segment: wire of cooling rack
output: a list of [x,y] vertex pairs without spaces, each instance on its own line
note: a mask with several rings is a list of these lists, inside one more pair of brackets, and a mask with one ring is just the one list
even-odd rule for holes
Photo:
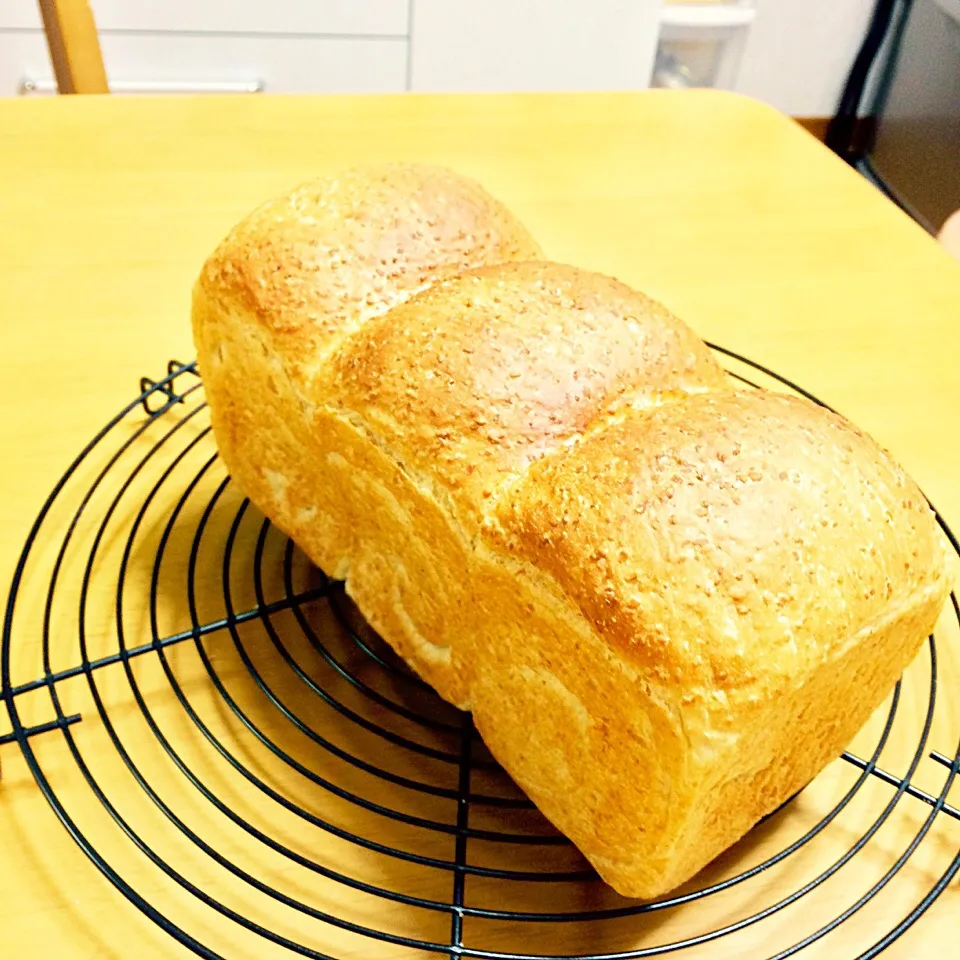
[[[879,765],[901,707],[899,683],[873,748],[865,758],[847,751],[843,757],[857,776],[807,831],[761,861],[722,879],[650,902],[543,910],[510,905],[521,886],[584,888],[601,883],[588,868],[543,868],[527,862],[525,851],[569,853],[569,844],[542,820],[527,828],[477,826],[477,816],[537,815],[527,798],[490,785],[501,774],[484,750],[468,715],[452,710],[356,623],[340,586],[319,575],[319,585],[297,587],[294,574],[299,555],[288,539],[272,561],[269,545],[280,536],[244,502],[229,506],[230,478],[220,476],[195,365],[170,361],[165,377],[141,380],[141,393],[90,441],[57,484],[30,531],[11,586],[0,651],[2,698],[12,728],[0,744],[17,744],[42,795],[91,863],[138,909],[197,957],[223,956],[153,902],[81,827],[47,769],[34,741],[59,736],[76,770],[134,856],[142,857],[197,903],[257,939],[295,955],[325,960],[335,956],[232,907],[219,890],[206,888],[148,838],[125,811],[133,796],[158,813],[182,841],[244,888],[310,922],[373,942],[453,957],[523,960],[576,956],[582,960],[619,960],[664,955],[735,936],[809,897],[870,846],[906,797],[930,809],[891,865],[857,897],[768,959],[783,960],[820,941],[863,909],[890,884],[937,823],[960,819],[947,797],[960,768],[960,743],[953,757],[928,747],[938,698],[938,656],[934,636],[926,644],[930,672],[923,722],[905,772],[895,775]],[[529,952],[536,939],[522,932],[546,925],[606,924],[691,908],[780,868],[828,831],[871,783],[886,783],[893,792],[837,856],[778,899],[703,933],[617,951],[570,954]],[[448,917],[448,936],[420,936],[353,918],[280,889],[221,849],[188,822],[135,755],[105,685],[108,669],[120,665],[137,716],[180,778],[178,790],[190,793],[256,847],[312,876],[419,916]],[[164,726],[157,695],[138,680],[137,663],[156,663],[196,745],[204,745],[262,802],[310,830],[388,862],[408,864],[448,879],[445,895],[395,888],[373,876],[357,876],[324,857],[319,843],[306,852],[243,813],[194,764]],[[317,812],[299,796],[283,790],[202,713],[195,688],[182,681],[171,654],[193,649],[205,684],[231,726],[303,785],[363,815],[363,831]],[[12,648],[22,634],[18,605],[28,562],[41,538],[60,538],[43,604],[41,676],[14,679]],[[234,693],[217,655],[228,649],[242,667],[258,700],[298,738],[366,779],[400,790],[404,805],[344,784],[306,762]],[[90,541],[79,582],[78,663],[54,670],[54,615],[68,555],[86,536]],[[89,606],[105,590],[97,569],[119,526],[123,533],[114,599],[116,651],[95,657],[87,624]],[[202,506],[189,534],[185,579],[187,626],[165,633],[160,621],[162,571],[198,503]],[[152,558],[147,595],[149,640],[126,626],[134,557],[148,520],[162,501],[163,520]],[[955,856],[921,898],[859,957],[875,957],[919,919],[960,870],[960,842]],[[212,531],[219,516],[229,515],[220,550],[220,615],[204,616],[200,587],[204,548],[219,536]],[[103,731],[126,773],[124,789],[100,776],[80,740],[89,723]],[[243,632],[252,626],[309,699],[305,710],[276,685]],[[466,937],[473,921],[498,921],[516,932],[514,951]],[[394,829],[453,841],[447,854],[429,853],[391,840]],[[912,782],[920,762],[929,756],[945,770],[941,790],[932,794]],[[22,698],[46,689],[54,718],[30,723],[21,713]],[[53,529],[48,519],[70,484],[85,483],[68,523]],[[63,704],[61,689],[81,678],[94,709],[79,713]],[[378,745],[372,758],[338,742],[337,732],[351,729]],[[474,882],[499,884],[496,908],[471,902],[468,895]],[[802,388],[716,345],[722,355],[814,400]],[[238,592],[254,592],[251,605],[237,599],[240,546],[253,544],[252,562]],[[509,866],[485,864],[471,854],[479,846],[511,851]],[[311,612],[326,609],[340,633],[337,643],[317,627]],[[280,573],[280,595],[271,597],[268,574]],[[960,546],[938,514],[938,520],[957,553]],[[322,706],[327,726],[307,717]],[[431,777],[417,771],[423,763],[443,773]],[[960,624],[960,606],[951,594],[952,611]],[[93,465],[92,480],[77,479]],[[429,812],[444,803],[445,817]],[[740,369],[733,375],[756,386]]]

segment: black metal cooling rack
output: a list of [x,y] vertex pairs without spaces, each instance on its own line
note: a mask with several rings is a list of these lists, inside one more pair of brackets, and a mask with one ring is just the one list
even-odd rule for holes
[[[921,720],[906,719],[899,684],[870,750],[843,754],[849,778],[833,780],[829,800],[789,830],[782,825],[752,852],[736,853],[671,897],[643,903],[616,898],[497,768],[465,715],[444,704],[362,624],[340,587],[307,565],[296,549],[236,493],[217,462],[196,365],[171,362],[165,377],[141,380],[141,393],[93,438],[59,480],[29,534],[11,586],[2,639],[2,697],[10,725],[0,744],[18,748],[42,796],[101,876],[188,952],[206,958],[260,955],[258,944],[285,956],[446,956],[511,960],[558,957],[623,960],[725,945],[810,903],[802,923],[775,926],[748,955],[780,960],[822,943],[884,893],[932,833],[945,838],[949,853],[940,876],[865,941],[860,958],[877,956],[918,920],[960,871],[960,813],[947,800],[960,766],[960,744],[950,757],[930,743],[941,689],[935,637],[926,644]],[[843,871],[876,842],[885,825],[908,805],[925,812],[892,861],[857,887]],[[716,347],[746,384],[759,375],[809,397],[799,387],[734,354]],[[882,764],[893,730],[907,723],[911,748],[897,773]],[[694,920],[705,904],[731,897],[722,923],[700,929]],[[917,770],[930,762],[940,772],[939,791],[917,785]],[[659,919],[692,918],[689,936]],[[828,844],[846,816],[844,842]]]

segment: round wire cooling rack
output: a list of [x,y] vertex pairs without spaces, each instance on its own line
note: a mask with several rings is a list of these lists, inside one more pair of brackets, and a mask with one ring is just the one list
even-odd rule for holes
[[[2,640],[2,694],[10,728],[0,743],[17,746],[42,796],[105,881],[181,946],[177,955],[207,957],[345,957],[635,958],[677,953],[690,957],[878,956],[914,924],[960,872],[960,813],[949,800],[960,765],[957,718],[943,704],[960,648],[960,607],[955,597],[923,653],[848,751],[801,793],[675,894],[650,903],[624,900],[599,881],[574,848],[547,823],[490,757],[466,715],[445,704],[367,628],[338,585],[326,579],[234,489],[217,460],[196,366],[171,362],[164,378],[141,381],[141,393],[91,440],[56,485],[28,536],[11,587]],[[739,379],[808,394],[759,365],[716,347]]]

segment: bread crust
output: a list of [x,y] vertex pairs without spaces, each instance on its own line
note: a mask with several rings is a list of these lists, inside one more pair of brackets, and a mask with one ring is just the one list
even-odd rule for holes
[[432,168],[395,166],[354,171],[299,190],[261,208],[234,230],[204,267],[194,291],[194,331],[216,439],[227,468],[247,495],[328,574],[341,580],[373,627],[446,699],[469,710],[495,757],[616,889],[627,896],[655,897],[678,886],[799,789],[841,751],[882,700],[932,628],[949,590],[944,544],[924,497],[893,459],[848,422],[807,401],[763,391],[735,389],[702,341],[662,306],[608,277],[541,260],[537,245],[507,210],[471,182]]

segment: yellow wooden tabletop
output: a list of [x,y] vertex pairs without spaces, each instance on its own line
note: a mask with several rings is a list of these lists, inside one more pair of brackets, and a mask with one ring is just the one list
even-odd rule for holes
[[[7,584],[33,517],[71,459],[102,424],[138,392],[139,377],[161,375],[169,358],[190,359],[189,294],[201,261],[233,222],[258,202],[308,177],[359,162],[394,159],[440,162],[479,180],[523,219],[551,257],[614,274],[663,301],[704,335],[795,380],[863,426],[894,452],[954,526],[960,529],[960,375],[960,268],[924,232],[792,122],[750,100],[711,92],[604,95],[162,98],[72,98],[0,101],[0,314],[3,334],[0,577]],[[16,744],[0,745],[0,957],[149,958],[188,956],[98,874],[44,802]],[[789,895],[848,850],[894,791],[871,779],[869,798],[794,860],[720,896],[636,921],[550,932],[530,925],[467,923],[467,946],[519,952],[585,953],[639,948],[706,932]],[[224,877],[136,806],[145,802],[129,773],[114,766],[89,693],[77,687],[77,742],[105,765],[100,772],[129,813],[158,850],[238,911],[322,952],[353,957],[428,956],[401,946],[380,946],[263,901],[234,877]],[[128,882],[200,941],[226,957],[288,957],[294,953],[256,938],[179,891],[102,818],[58,731],[34,738],[61,792]],[[904,796],[890,821],[828,885],[742,934],[685,951],[691,957],[766,957],[812,933],[851,904],[895,862],[930,811],[922,801]],[[360,907],[342,892],[264,853],[204,813],[167,761],[149,757],[151,736],[141,721],[128,734],[169,787],[168,801],[209,831],[256,876],[280,877],[298,899],[415,937],[446,938],[450,921],[444,914],[420,927],[394,904]],[[912,909],[960,851],[960,823],[941,816],[906,864],[874,901],[801,956],[852,957],[864,951]],[[955,880],[930,911],[883,956],[925,959],[955,957],[960,929],[960,888]],[[736,858],[774,849],[824,810],[851,773],[834,765],[782,817],[715,870],[734,872]],[[929,747],[952,756],[960,729],[958,638],[947,628],[939,645],[940,695]],[[900,772],[916,743],[930,667],[924,662],[903,689],[902,712],[882,765]],[[38,669],[39,608],[33,603],[14,629],[19,682]],[[161,671],[143,677],[186,757],[194,748]],[[265,816],[296,847],[297,828],[236,787],[247,817]],[[395,874],[382,883],[444,898],[433,879]],[[938,793],[947,770],[924,757],[916,779]],[[135,709],[123,677],[106,686],[116,711]],[[196,697],[216,713],[215,697],[185,661]],[[45,693],[25,711],[38,722],[53,715]],[[324,834],[310,835],[302,844],[322,860]],[[347,849],[329,855],[361,875]],[[75,598],[80,580],[66,577],[61,595]],[[77,661],[66,637],[61,667]],[[228,775],[210,772],[229,796]],[[285,785],[283,771],[271,770],[272,783]],[[0,707],[0,737],[11,729]],[[197,746],[196,764],[213,763]]]

